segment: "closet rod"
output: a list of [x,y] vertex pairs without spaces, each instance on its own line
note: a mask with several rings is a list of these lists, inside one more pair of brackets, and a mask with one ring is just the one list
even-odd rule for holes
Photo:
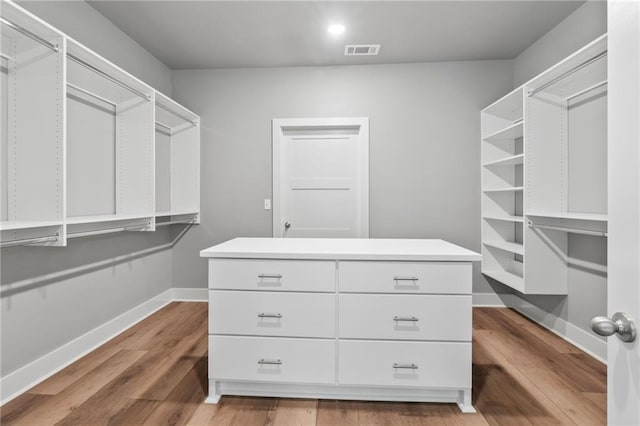
[[156,227],[161,226],[177,224],[190,225],[194,223],[194,220],[184,221],[177,220],[175,221],[162,222],[156,223]]
[[197,124],[197,121],[193,119],[185,117],[166,107],[160,104],[157,104],[157,106],[166,111],[180,118],[185,121],[190,123],[194,126],[198,125]]
[[71,60],[100,75],[110,81],[146,100],[149,101],[151,100],[151,96],[144,93],[119,80],[96,67],[86,62],[74,55],[70,53],[66,54]]
[[605,80],[586,88],[567,97],[566,100],[569,101],[573,99],[589,92],[605,85],[607,85],[608,82],[609,81]]
[[5,18],[0,17],[0,21],[4,24],[18,32],[19,32],[37,42],[54,51],[55,52],[59,52],[59,46],[56,45],[23,27],[5,19]]
[[7,60],[9,60],[14,59],[12,57],[1,52],[0,53],[0,57],[5,59]]
[[149,223],[144,225],[140,225],[120,227],[103,228],[98,230],[69,233],[67,234],[67,238],[76,238],[80,237],[98,235],[117,232],[130,231],[136,230],[143,229],[149,226]]
[[532,96],[541,91],[551,86],[572,74],[580,70],[602,58],[607,55],[607,51],[604,51],[579,64],[539,87],[530,91],[527,96]]
[[71,83],[67,83],[67,86],[78,91],[96,99],[106,103],[114,107],[114,108],[118,105],[112,101],[94,93],[78,86]]
[[600,236],[604,236],[604,237],[608,236],[607,232],[590,230],[578,228],[562,227],[563,226],[548,225],[536,224],[529,222],[528,226],[531,228],[547,229],[552,230],[561,231],[571,233],[590,235]]
[[8,247],[21,245],[39,243],[57,241],[60,236],[57,234],[53,236],[43,237],[27,238],[0,242],[0,247],[5,248],[3,247]]
[[171,133],[172,128],[169,126],[165,124],[158,121],[155,121],[155,124],[160,127],[162,127],[170,131]]

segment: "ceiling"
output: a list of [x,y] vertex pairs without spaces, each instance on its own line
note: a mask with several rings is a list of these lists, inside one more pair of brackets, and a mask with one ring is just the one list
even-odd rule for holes
[[[347,1],[333,2],[311,1],[148,1],[89,1],[91,5],[170,68],[177,69],[333,65],[498,59],[512,59],[574,11],[583,1],[377,1]],[[346,43],[353,44],[382,44],[379,56],[347,57],[343,55]],[[329,23],[343,23],[347,31],[336,37],[326,32]]]

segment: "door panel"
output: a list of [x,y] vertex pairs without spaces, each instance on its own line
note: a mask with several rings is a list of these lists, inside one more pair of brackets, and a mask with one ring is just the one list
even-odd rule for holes
[[[368,119],[357,119],[340,118],[336,119],[291,119],[273,120],[273,170],[274,200],[273,235],[277,237],[368,237]],[[290,223],[290,227],[286,228],[284,223]]]

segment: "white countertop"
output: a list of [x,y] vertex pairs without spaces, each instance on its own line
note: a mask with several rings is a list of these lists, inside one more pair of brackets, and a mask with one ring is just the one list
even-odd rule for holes
[[216,258],[247,258],[280,259],[347,260],[385,260],[408,261],[480,261],[482,255],[440,239],[354,239],[320,238],[237,238],[211,247],[200,252],[201,257]]

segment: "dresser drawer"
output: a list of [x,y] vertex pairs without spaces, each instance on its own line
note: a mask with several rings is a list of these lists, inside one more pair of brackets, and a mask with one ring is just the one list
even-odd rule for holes
[[243,337],[217,336],[209,336],[209,378],[219,380],[322,384],[335,384],[335,341],[330,340]]
[[472,319],[472,299],[470,295],[406,295],[372,294],[340,294],[339,299],[339,338],[381,339],[422,340],[471,341]]
[[335,261],[266,260],[253,259],[211,259],[209,265],[209,289],[244,290],[295,291],[306,292],[335,292]]
[[228,291],[214,290],[209,292],[209,334],[220,334],[274,336],[329,338],[335,337],[335,295],[318,293],[297,293],[242,291]]
[[339,361],[338,384],[343,385],[361,385],[402,387],[453,388],[462,389],[471,387],[471,343],[441,342],[398,342],[376,341],[339,341]]
[[472,270],[471,263],[463,262],[408,262],[340,261],[339,266],[339,288],[341,292],[388,293],[424,293],[447,294],[472,294]]

